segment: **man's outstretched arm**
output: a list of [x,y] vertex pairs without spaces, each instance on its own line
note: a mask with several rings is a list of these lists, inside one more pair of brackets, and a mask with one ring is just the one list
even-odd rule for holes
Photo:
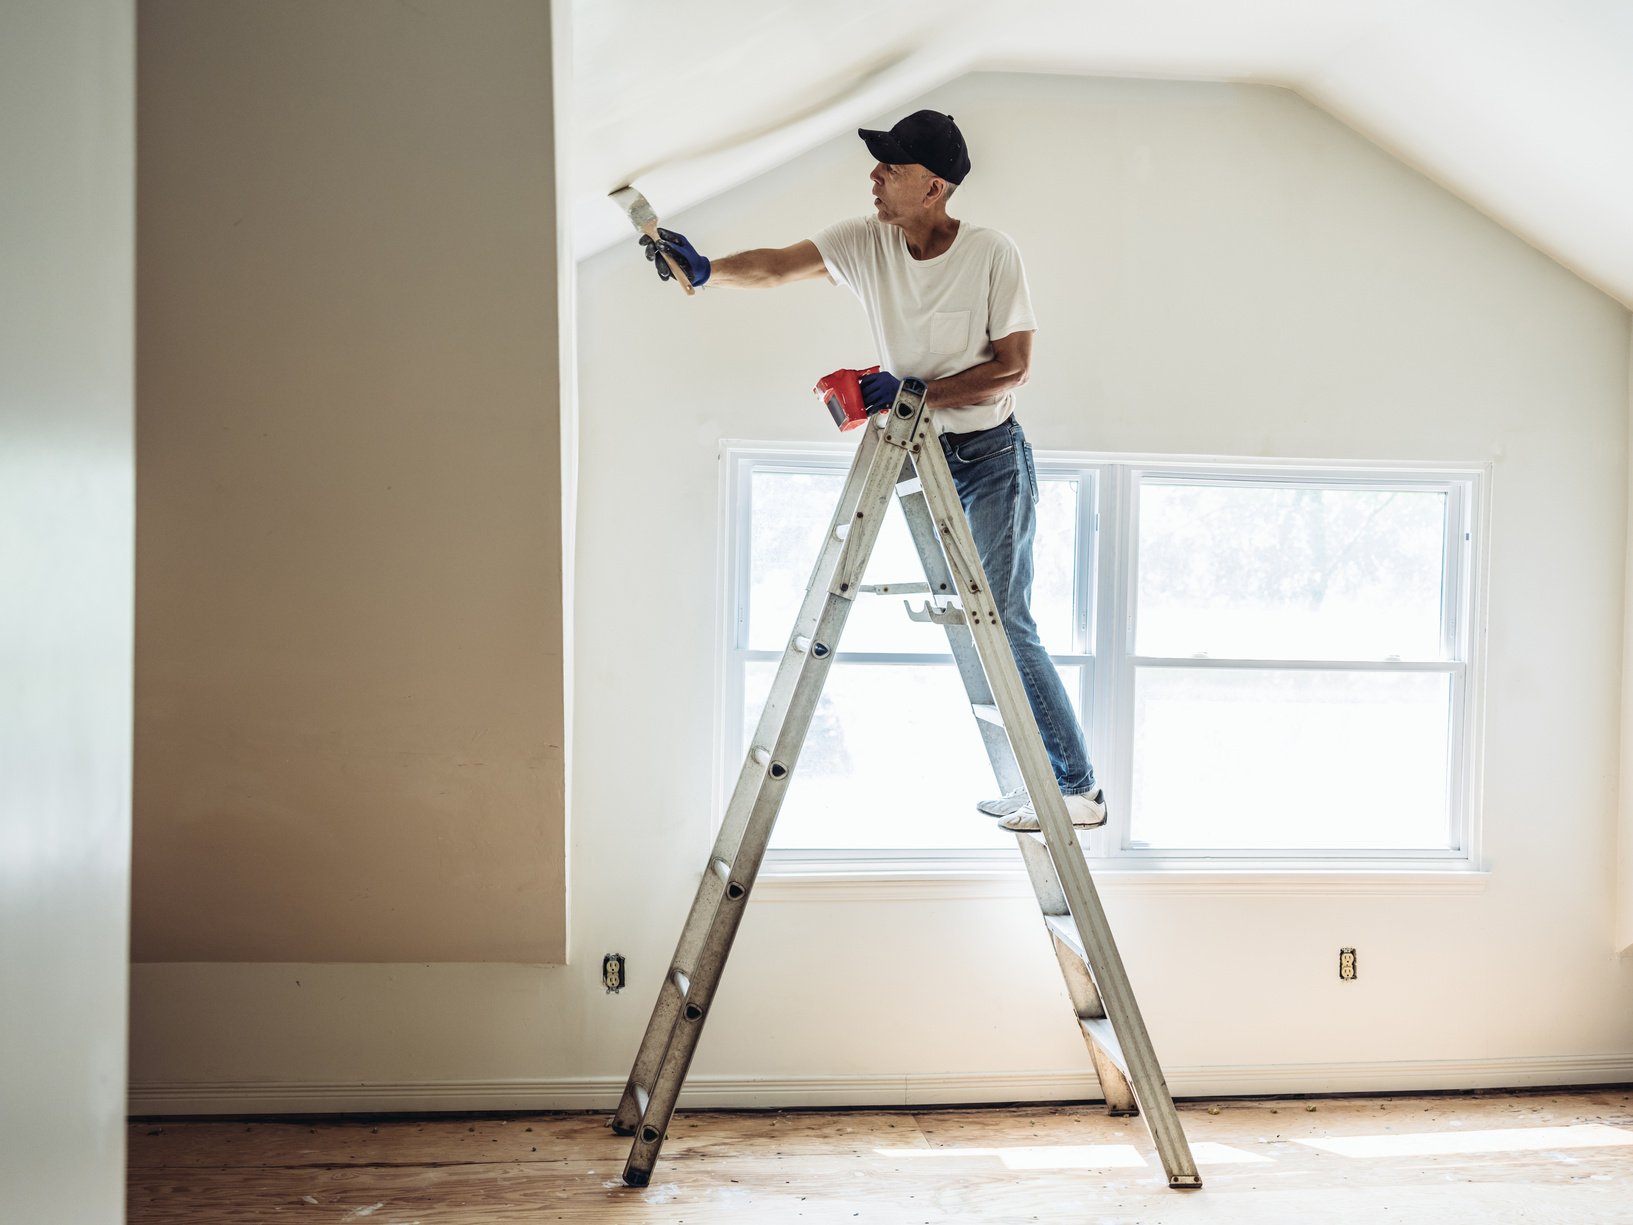
[[825,264],[814,242],[806,240],[780,249],[767,248],[750,250],[727,256],[713,262],[709,284],[737,288],[770,288],[798,281],[827,276]]
[[782,248],[763,248],[741,252],[714,260],[701,255],[683,234],[660,228],[658,242],[644,235],[640,241],[661,280],[671,279],[671,272],[667,263],[659,257],[660,251],[672,257],[683,271],[692,286],[701,287],[705,285],[738,288],[769,288],[826,275],[826,267],[815,243],[807,240]]

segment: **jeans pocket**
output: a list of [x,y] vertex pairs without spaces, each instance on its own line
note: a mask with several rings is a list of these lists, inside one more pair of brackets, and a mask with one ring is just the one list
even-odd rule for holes
[[1029,442],[1023,441],[1022,446],[1031,493],[1031,498],[1034,505],[1039,501],[1040,491],[1032,446]]
[[1010,421],[1005,421],[999,425],[983,431],[961,442],[954,450],[954,454],[960,463],[974,464],[1012,453],[1015,447],[1014,430]]

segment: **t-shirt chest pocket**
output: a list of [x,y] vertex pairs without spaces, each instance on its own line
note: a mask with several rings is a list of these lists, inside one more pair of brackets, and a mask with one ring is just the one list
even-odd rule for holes
[[971,311],[937,312],[931,315],[929,333],[929,350],[938,354],[956,354],[964,352],[968,348]]

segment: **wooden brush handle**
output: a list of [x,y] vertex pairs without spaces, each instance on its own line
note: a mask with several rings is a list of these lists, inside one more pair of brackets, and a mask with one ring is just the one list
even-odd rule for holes
[[[689,296],[695,295],[695,291],[687,276],[675,260],[662,245],[658,245],[657,249],[671,271],[675,279]],[[662,244],[657,232],[658,228],[656,218],[643,226],[643,231],[655,244]]]

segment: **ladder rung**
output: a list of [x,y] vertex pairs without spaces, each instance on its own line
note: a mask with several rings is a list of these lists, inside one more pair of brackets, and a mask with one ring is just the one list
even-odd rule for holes
[[756,745],[751,751],[751,759],[757,764],[766,768],[769,775],[772,779],[781,780],[787,776],[788,770],[784,763],[773,760],[769,749],[764,746]]
[[1001,713],[995,704],[972,704],[972,710],[976,718],[1000,727],[1004,726]]
[[725,887],[725,895],[732,900],[738,900],[742,898],[746,891],[741,883],[733,882],[730,877],[731,866],[724,858],[716,858],[711,865],[713,871]]
[[1130,1075],[1127,1062],[1110,1019],[1101,1018],[1080,1018],[1080,1024],[1086,1034],[1106,1055],[1126,1077]]

